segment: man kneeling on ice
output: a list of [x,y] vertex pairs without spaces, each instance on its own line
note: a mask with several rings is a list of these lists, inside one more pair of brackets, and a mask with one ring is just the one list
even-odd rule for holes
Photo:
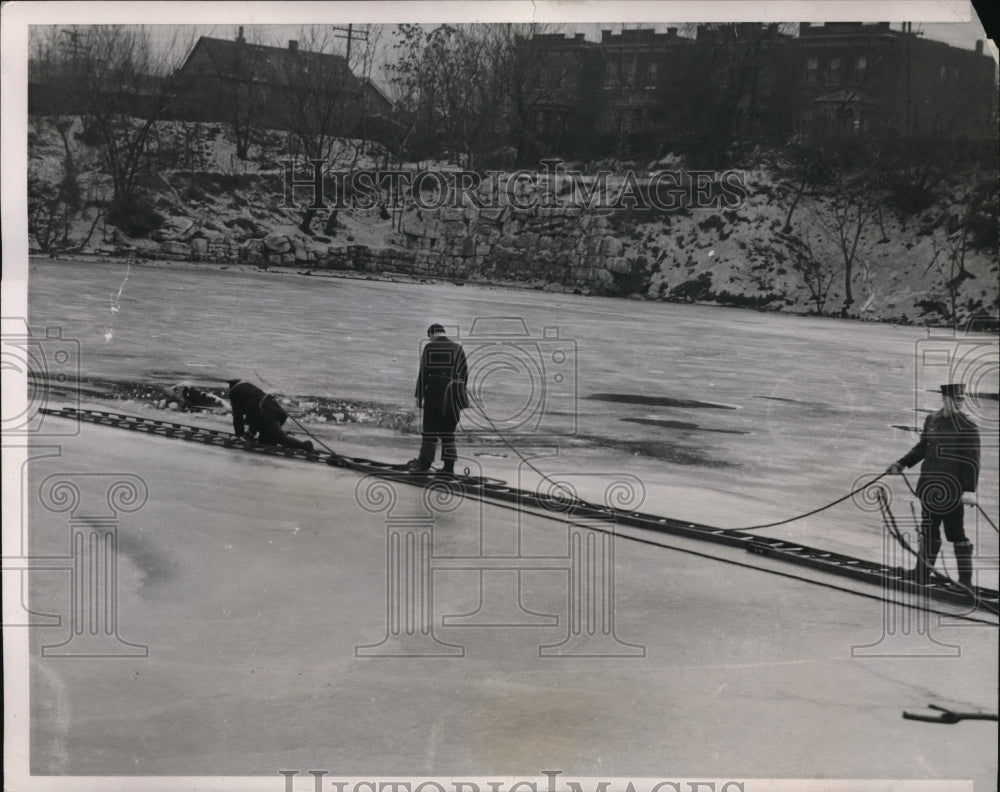
[[237,436],[252,440],[257,437],[262,445],[285,446],[310,452],[315,451],[312,442],[300,440],[285,432],[282,428],[288,417],[287,413],[278,403],[275,397],[266,393],[254,384],[243,380],[235,379],[227,381],[230,389],[228,395],[231,404],[234,432]]

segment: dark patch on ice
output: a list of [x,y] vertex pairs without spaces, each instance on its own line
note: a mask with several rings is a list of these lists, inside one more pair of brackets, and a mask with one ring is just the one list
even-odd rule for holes
[[824,409],[832,409],[828,404],[820,402],[814,402],[785,397],[769,396],[759,396],[760,399],[779,401],[803,406]]
[[117,547],[119,552],[126,556],[144,575],[142,586],[145,587],[162,582],[174,576],[177,565],[173,557],[169,554],[161,551],[147,542],[143,541],[141,536],[137,536],[127,531],[119,531]]
[[920,433],[921,429],[918,427],[907,426],[901,425],[891,425],[891,429],[892,428],[915,433]]
[[663,439],[632,440],[583,435],[575,439],[594,447],[614,449],[665,461],[674,464],[714,468],[735,467],[734,463],[714,457],[697,448]]
[[665,428],[693,431],[698,431],[730,434],[745,435],[750,433],[742,430],[718,429],[703,427],[697,424],[678,421],[638,418],[623,418],[619,420],[628,422]]
[[586,397],[587,399],[618,403],[665,407],[702,408],[736,410],[735,406],[668,397],[649,396],[640,394],[596,393]]
[[[366,401],[330,398],[292,396],[281,400],[287,411],[297,420],[307,424],[364,424],[411,434],[419,429],[413,413],[393,406]],[[142,381],[99,379],[90,379],[63,389],[63,395],[76,393],[111,402],[130,402],[163,409],[177,403],[168,388],[181,381],[192,381],[200,390],[227,401],[229,387],[208,387],[198,384],[200,377],[187,372],[177,372],[177,376],[164,385]],[[206,412],[224,415],[229,413],[227,407],[195,407],[179,410],[183,412]],[[293,422],[289,421],[285,428],[294,433]]]

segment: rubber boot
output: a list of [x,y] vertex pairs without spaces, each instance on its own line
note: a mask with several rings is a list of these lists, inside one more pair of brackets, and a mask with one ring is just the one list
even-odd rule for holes
[[440,472],[445,474],[454,475],[455,460],[451,459],[443,459],[443,465]]
[[923,535],[921,535],[916,565],[910,576],[914,580],[919,583],[924,584],[928,583],[931,577],[935,562],[941,547],[941,542],[940,538],[933,538],[929,539]]
[[958,572],[958,580],[959,584],[968,588],[972,588],[972,558],[974,547],[971,542],[959,542],[954,544],[954,550]]

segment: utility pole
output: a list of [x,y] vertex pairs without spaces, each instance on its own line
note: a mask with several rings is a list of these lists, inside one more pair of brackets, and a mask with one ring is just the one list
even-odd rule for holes
[[[369,31],[366,27],[363,31],[354,32],[352,23],[345,26],[333,26],[333,30],[341,32],[333,34],[335,38],[346,38],[346,63],[349,74],[353,76],[353,71],[351,67],[351,54],[352,42],[354,38],[367,43]],[[364,122],[365,118],[364,97],[364,90],[362,86],[359,98],[362,104],[361,115],[362,135],[361,154],[365,153],[366,143],[364,137]],[[367,72],[369,68],[369,60],[367,56],[362,61],[362,81],[368,78]]]
[[333,26],[332,30],[341,32],[344,35],[337,35],[335,32],[335,38],[346,38],[347,43],[346,48],[346,58],[349,68],[350,65],[352,42],[354,38],[367,42],[368,38],[368,29],[357,32],[353,31],[353,24],[350,24],[345,27],[339,26]]

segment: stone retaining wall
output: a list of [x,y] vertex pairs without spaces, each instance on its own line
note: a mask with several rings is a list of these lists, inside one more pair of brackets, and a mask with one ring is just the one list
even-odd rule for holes
[[409,209],[400,216],[398,229],[387,240],[393,247],[373,248],[361,245],[333,246],[287,235],[271,234],[262,239],[194,238],[184,242],[169,240],[160,244],[160,254],[173,258],[219,262],[243,262],[263,266],[274,265],[401,274],[417,277],[515,283],[557,291],[573,291],[586,294],[620,294],[618,276],[630,275],[633,263],[623,256],[623,243],[612,234],[606,214],[570,206],[542,206],[524,209],[507,206],[489,209],[467,208]]

